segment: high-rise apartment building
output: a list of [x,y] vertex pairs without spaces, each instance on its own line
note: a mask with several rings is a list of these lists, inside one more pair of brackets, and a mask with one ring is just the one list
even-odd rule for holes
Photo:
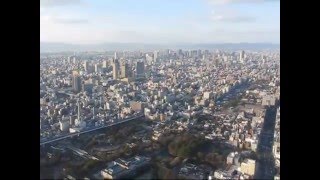
[[99,64],[95,64],[95,72],[98,73],[101,71],[101,65]]
[[157,62],[158,57],[159,53],[158,51],[154,51],[153,62]]
[[114,55],[114,60],[118,59],[117,52],[115,52]]
[[108,65],[108,61],[106,60],[104,60],[102,66],[102,68],[107,68]]
[[144,75],[145,71],[144,62],[137,62],[136,67],[136,73],[137,77],[145,76]]
[[245,51],[242,50],[240,53],[240,57],[239,58],[240,62],[244,62],[245,56]]
[[83,67],[84,65],[84,69],[87,73],[89,70],[89,62],[88,61],[84,61]]
[[81,80],[80,76],[75,74],[76,75],[73,75],[72,83],[73,85],[73,90],[77,93],[79,93],[81,90]]
[[76,56],[72,56],[73,63],[76,64],[77,62]]
[[201,49],[200,48],[197,52],[197,56],[200,57],[201,57],[202,53]]
[[121,78],[125,78],[129,77],[130,72],[129,71],[129,65],[126,63],[125,63],[121,65]]
[[118,79],[119,77],[119,63],[117,59],[114,59],[113,64],[112,62],[113,72],[113,79]]

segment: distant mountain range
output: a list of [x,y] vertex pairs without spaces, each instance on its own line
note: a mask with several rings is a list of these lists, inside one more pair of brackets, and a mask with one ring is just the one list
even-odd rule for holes
[[40,53],[49,52],[53,52],[88,51],[103,51],[126,50],[149,50],[172,49],[206,49],[210,50],[215,49],[238,50],[242,49],[245,50],[252,50],[273,49],[280,49],[280,44],[264,43],[215,43],[217,44],[212,43],[186,44],[188,43],[174,44],[161,44],[127,43],[109,43],[95,44],[81,45],[61,43],[56,43],[40,42]]

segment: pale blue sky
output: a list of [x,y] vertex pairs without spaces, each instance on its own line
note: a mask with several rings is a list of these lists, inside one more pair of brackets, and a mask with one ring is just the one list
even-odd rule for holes
[[81,44],[111,42],[165,43],[228,43],[251,42],[257,42],[280,43],[280,0],[40,0],[40,37],[41,41],[50,42],[59,42]]

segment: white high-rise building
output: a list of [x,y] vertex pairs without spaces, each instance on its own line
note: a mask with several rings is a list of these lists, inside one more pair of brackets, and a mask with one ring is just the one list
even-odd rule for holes
[[101,72],[101,65],[99,64],[95,64],[95,72],[97,73]]
[[118,58],[117,53],[116,51],[114,54],[114,59],[116,60]]
[[105,60],[104,59],[102,67],[105,68],[107,68],[108,64],[108,62],[109,61]]
[[93,115],[93,119],[95,119],[95,108],[94,106],[92,111]]
[[145,58],[148,65],[149,63],[149,65],[154,63],[154,57],[153,57],[148,54],[146,54]]
[[83,63],[84,69],[86,71],[88,71],[89,66],[89,62],[88,61],[84,61],[84,65]]
[[78,118],[78,121],[81,121],[80,113],[81,113],[80,101],[79,100],[77,104],[78,106],[78,116],[77,114]]
[[73,63],[76,64],[77,61],[76,56],[72,56]]
[[245,59],[245,51],[242,50],[240,53],[240,58],[239,59],[241,63],[243,63]]
[[154,51],[153,62],[157,62],[159,52],[158,51]]

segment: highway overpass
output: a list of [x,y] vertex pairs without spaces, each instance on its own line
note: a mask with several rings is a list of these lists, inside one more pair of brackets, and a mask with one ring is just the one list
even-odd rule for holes
[[50,140],[45,140],[47,141],[40,142],[40,146],[55,142],[66,139],[72,137],[91,132],[96,131],[101,129],[111,127],[120,124],[137,119],[145,116],[143,115],[140,115],[133,117],[117,121],[117,122],[107,125],[90,129],[74,133],[71,133],[67,135],[60,137],[54,138]]

